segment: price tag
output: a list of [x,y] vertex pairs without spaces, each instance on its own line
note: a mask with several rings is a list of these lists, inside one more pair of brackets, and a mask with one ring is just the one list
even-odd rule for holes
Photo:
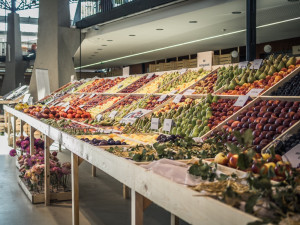
[[49,101],[45,103],[45,105],[49,105],[50,103],[54,101],[54,99],[50,100]]
[[159,118],[152,118],[151,121],[151,129],[156,130],[160,129],[159,128]]
[[92,98],[97,94],[93,93],[95,94],[91,94],[89,98]]
[[160,102],[165,100],[167,96],[168,95],[161,95],[159,99],[156,101]]
[[83,98],[85,95],[86,94],[82,94],[82,96],[81,94],[79,98]]
[[263,59],[255,59],[250,67],[250,69],[259,69],[260,68],[263,61]]
[[96,119],[98,122],[102,120],[102,114],[98,114],[96,117]]
[[265,89],[258,88],[254,88],[250,90],[246,95],[249,96],[256,97]]
[[71,92],[75,92],[76,88],[72,88]]
[[246,96],[239,96],[237,100],[234,104],[233,106],[238,106],[243,107],[247,101],[249,97],[250,96],[244,95]]
[[247,68],[249,61],[242,61],[244,62],[240,62],[238,67],[244,69],[242,68]]
[[63,111],[66,112],[70,109],[70,106],[66,106],[68,107]]
[[203,141],[204,140],[200,137],[195,137],[197,138],[193,138],[195,142],[202,143]]
[[30,97],[30,94],[25,94],[25,95],[23,99],[23,103],[27,103]]
[[300,162],[300,144],[297,145],[287,152],[282,156],[283,160],[283,161],[287,161],[291,163],[291,165],[293,168],[297,168],[299,166]]
[[187,70],[187,68],[184,68],[180,70],[180,74],[184,74]]
[[65,102],[67,103],[63,103],[61,106],[65,107],[69,106],[69,102]]
[[171,90],[170,94],[174,94],[178,91],[176,89],[172,91]]
[[181,100],[183,96],[184,95],[179,94],[177,95],[176,96],[173,101],[175,103],[179,103]]
[[123,86],[123,84],[120,84],[118,87],[118,89],[122,88]]
[[82,109],[83,109],[84,105],[85,104],[77,106]]
[[173,121],[172,119],[165,119],[164,122],[163,127],[163,131],[166,131],[170,132],[172,127]]
[[118,112],[119,111],[112,111],[109,115],[110,118],[113,119],[114,119],[116,115]]
[[154,75],[154,73],[150,74],[149,74],[146,79],[149,79],[153,77]]
[[184,94],[185,95],[190,95],[194,93],[196,91],[193,89],[189,89],[185,91]]

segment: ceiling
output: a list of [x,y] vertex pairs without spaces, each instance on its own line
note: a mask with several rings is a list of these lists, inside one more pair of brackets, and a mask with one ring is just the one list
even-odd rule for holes
[[[190,0],[147,12],[107,24],[99,25],[99,31],[91,28],[86,30],[86,36],[82,43],[81,50],[81,55],[82,59],[81,64],[83,69],[96,69],[130,65],[184,55],[193,54],[203,51],[223,49],[246,45],[246,5],[245,0]],[[300,37],[300,2],[290,2],[286,0],[259,0],[257,3],[257,43],[261,43],[278,40],[296,37]],[[75,55],[75,67],[79,67],[79,48]],[[264,27],[259,26],[294,19],[294,20],[268,26]],[[232,14],[233,11],[240,11],[242,14]],[[100,64],[88,66],[88,65],[101,62],[105,62]],[[197,21],[197,23],[191,23],[188,21]]]

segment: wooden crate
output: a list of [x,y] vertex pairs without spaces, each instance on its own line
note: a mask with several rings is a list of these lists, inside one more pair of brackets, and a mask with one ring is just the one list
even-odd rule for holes
[[184,68],[183,62],[181,61],[177,61],[176,64],[176,69],[178,70]]
[[196,68],[197,66],[197,59],[193,59],[189,60],[189,68]]
[[[31,202],[33,204],[44,203],[45,201],[45,194],[43,193],[34,193],[30,191],[24,182],[20,177],[18,177],[18,181],[19,185],[26,195]],[[72,200],[72,193],[71,191],[69,192],[63,192],[51,193],[50,191],[50,200],[53,201],[67,201]]]

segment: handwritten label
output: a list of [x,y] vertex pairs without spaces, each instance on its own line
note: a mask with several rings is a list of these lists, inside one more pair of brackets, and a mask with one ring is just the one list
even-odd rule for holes
[[238,67],[244,69],[242,68],[247,68],[249,61],[242,61],[244,62],[240,62],[238,66]]
[[30,97],[30,94],[25,94],[25,95],[23,99],[23,103],[27,103]]
[[174,94],[178,91],[176,89],[172,91],[171,90],[170,94]]
[[256,88],[251,89],[246,95],[249,96],[257,97],[264,89]]
[[152,118],[151,121],[151,129],[154,130],[158,130],[159,128],[159,118]]
[[262,59],[255,59],[250,67],[250,69],[259,69],[260,68],[263,61]]
[[81,98],[82,98],[86,95],[84,94],[83,94],[78,97]]
[[189,89],[185,91],[184,94],[185,95],[190,95],[194,93],[196,91],[193,89]]
[[66,112],[70,109],[70,106],[66,106],[68,107],[63,111]]
[[163,127],[163,131],[165,131],[170,132],[173,124],[173,120],[171,119],[165,119],[164,122]]
[[167,95],[161,95],[159,99],[156,101],[160,102],[163,101],[167,98]]
[[98,114],[96,117],[96,119],[98,122],[102,120],[102,114]]
[[89,98],[92,98],[97,94],[93,93],[95,94],[91,94]]
[[154,73],[150,74],[145,78],[148,79],[149,79],[153,77],[154,75]]
[[234,104],[233,106],[236,106],[243,107],[247,101],[249,97],[250,96],[245,95],[247,96],[239,96],[237,100]]
[[184,95],[179,94],[177,95],[176,96],[173,101],[175,103],[179,103],[181,100],[183,96]]
[[283,161],[287,161],[291,163],[291,165],[293,168],[297,168],[299,166],[300,162],[300,144],[297,145],[287,152],[282,156],[283,160]]
[[118,112],[119,111],[114,111],[116,110],[112,111],[109,115],[110,118],[113,119],[114,119]]

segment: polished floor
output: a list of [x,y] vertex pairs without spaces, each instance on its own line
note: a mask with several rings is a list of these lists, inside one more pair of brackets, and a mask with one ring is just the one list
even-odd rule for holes
[[[32,205],[23,192],[17,183],[17,178],[18,172],[15,165],[15,158],[10,157],[8,153],[10,149],[7,145],[6,138],[0,135],[0,225],[57,225],[71,225],[71,202],[65,202],[52,204],[47,207],[42,204]],[[101,171],[97,169],[97,177],[91,177],[91,165],[85,162],[80,165],[79,173],[80,181],[79,185],[80,195],[80,224],[83,225],[91,224],[96,225],[130,225],[130,200],[124,200],[122,194],[122,184]],[[152,204],[144,213],[144,225],[166,225],[170,224],[170,213],[156,205]],[[70,151],[64,150],[59,155],[61,161],[70,161]],[[180,220],[180,225],[187,224]]]

